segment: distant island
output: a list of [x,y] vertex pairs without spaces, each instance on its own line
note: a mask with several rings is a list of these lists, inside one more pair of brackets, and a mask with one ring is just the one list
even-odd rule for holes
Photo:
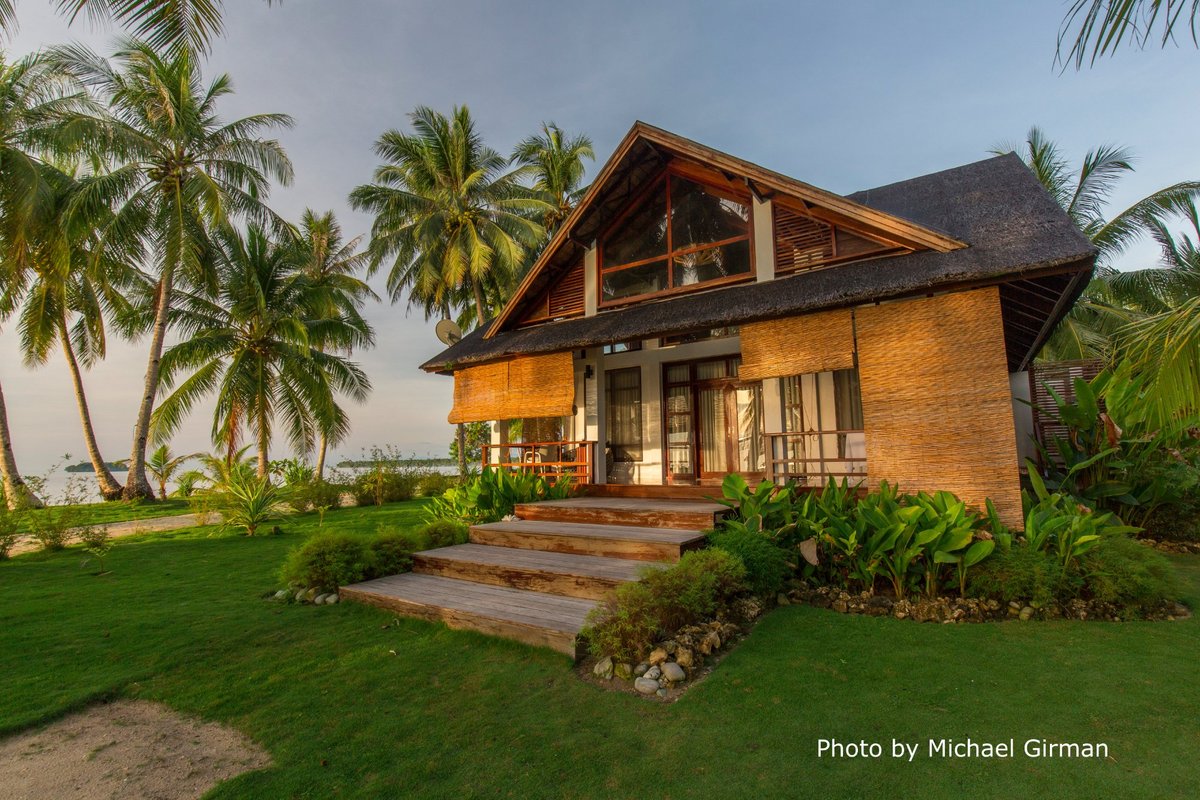
[[[83,462],[65,467],[65,472],[72,473],[94,473],[94,466],[89,462]],[[118,462],[106,462],[106,466],[110,471],[117,472],[123,472],[128,471],[128,464],[124,461]]]
[[[384,460],[385,463],[403,466],[434,467],[441,467],[454,466],[456,462],[450,457],[427,457],[425,458],[407,458],[392,460]],[[374,466],[377,462],[373,460],[352,460],[348,459],[338,462],[336,466],[340,468],[364,468]]]

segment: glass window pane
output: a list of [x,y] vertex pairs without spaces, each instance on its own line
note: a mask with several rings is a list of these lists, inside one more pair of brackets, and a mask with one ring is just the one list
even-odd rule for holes
[[603,267],[617,266],[661,255],[666,255],[667,249],[666,224],[666,183],[662,180],[640,206],[626,217],[603,243]]
[[750,208],[742,203],[721,197],[699,184],[673,175],[671,181],[671,204],[672,246],[675,250],[719,241],[746,234],[749,230]]
[[605,372],[607,437],[613,460],[617,462],[638,462],[642,460],[642,446],[641,370],[637,367]]
[[676,287],[696,284],[731,276],[748,274],[751,269],[749,240],[743,240],[718,247],[693,252],[675,257],[673,280]]
[[720,472],[727,470],[726,453],[725,390],[721,388],[704,388],[699,392],[700,432],[700,463],[704,473]]
[[[691,404],[692,393],[688,386],[668,388],[666,393],[667,415],[666,422],[667,428],[668,468],[670,475],[695,475],[693,460],[693,442]],[[680,367],[671,367],[672,371]]]
[[737,454],[738,470],[742,472],[764,472],[766,467],[764,440],[762,391],[761,382],[735,389],[735,399],[737,418]]
[[707,380],[724,378],[728,376],[727,363],[725,359],[701,362],[696,365],[698,380]]
[[667,372],[666,379],[668,383],[684,383],[690,381],[690,367],[686,364],[681,364],[668,367]]
[[608,301],[658,292],[668,288],[667,261],[659,261],[602,274],[603,300]]

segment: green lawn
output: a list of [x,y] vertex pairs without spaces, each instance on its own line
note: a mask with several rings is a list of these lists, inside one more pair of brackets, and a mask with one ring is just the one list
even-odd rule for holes
[[[102,525],[120,522],[178,515],[190,513],[190,507],[186,499],[169,499],[150,502],[132,502],[120,501],[82,504],[71,507],[79,513],[78,525]],[[26,512],[31,516],[60,512],[65,506],[57,506],[44,509],[37,509]],[[21,527],[27,532],[30,525],[26,524]]]
[[[316,527],[313,517],[288,519],[283,536],[248,539],[193,531],[141,536],[119,541],[111,557],[112,576],[98,578],[81,569],[79,551],[21,556],[0,567],[0,732],[14,732],[106,696],[147,698],[243,730],[271,751],[276,766],[232,780],[213,793],[222,798],[353,797],[924,797],[1184,797],[1200,795],[1195,753],[1200,749],[1200,623],[1018,623],[942,626],[850,616],[795,605],[774,611],[713,675],[670,706],[599,689],[575,679],[566,658],[544,651],[349,605],[311,608],[262,601],[286,552]],[[1039,739],[1108,742],[1110,761],[964,760],[836,760],[816,758],[818,738],[919,741],[969,736],[978,740]],[[325,524],[372,531],[379,525],[415,524],[420,502],[330,513]],[[1200,596],[1200,558],[1179,559],[1193,604]]]

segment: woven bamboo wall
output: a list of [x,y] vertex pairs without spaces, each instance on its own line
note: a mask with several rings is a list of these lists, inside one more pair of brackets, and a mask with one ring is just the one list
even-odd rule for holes
[[945,489],[980,507],[990,496],[1006,524],[1021,525],[1021,499],[1014,423],[998,289],[994,287],[859,309],[855,314],[869,482],[873,486],[886,479],[907,490]]
[[448,418],[450,424],[526,418],[570,416],[574,409],[574,378],[572,353],[568,351],[543,355],[523,356],[455,370],[454,404]]
[[849,368],[854,367],[854,329],[851,310],[845,309],[824,312],[742,325],[740,329],[742,356],[739,378],[743,380],[754,380]]

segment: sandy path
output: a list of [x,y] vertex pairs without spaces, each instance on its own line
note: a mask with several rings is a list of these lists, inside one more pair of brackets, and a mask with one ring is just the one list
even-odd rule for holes
[[[195,514],[178,515],[132,520],[106,524],[111,538],[118,538],[143,533],[168,531],[197,526],[199,523]],[[16,544],[9,555],[16,555],[37,550],[41,545],[27,537]],[[219,513],[212,512],[207,515],[206,524],[219,524],[222,518]]]
[[221,781],[271,764],[268,753],[240,733],[221,725],[187,718],[164,706],[144,701],[123,700],[95,706],[39,729],[0,740],[0,800],[46,800],[50,798],[78,798],[82,800],[106,800],[120,798],[145,798],[149,800],[181,800],[199,797]]

